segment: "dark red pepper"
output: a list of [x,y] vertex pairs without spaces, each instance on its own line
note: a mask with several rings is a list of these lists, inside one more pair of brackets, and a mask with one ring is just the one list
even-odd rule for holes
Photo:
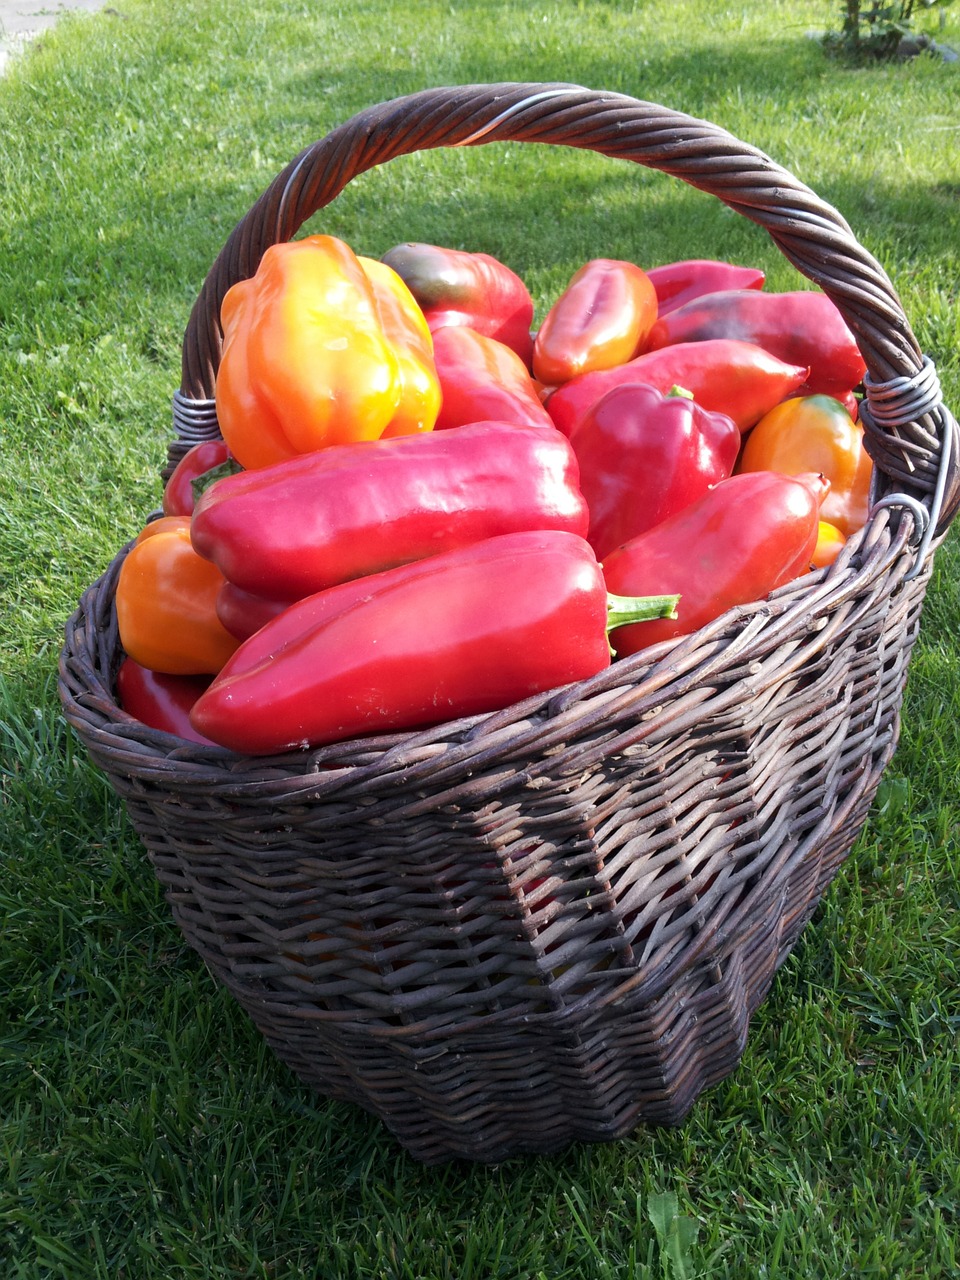
[[742,439],[735,423],[725,415],[706,412],[678,388],[666,395],[640,382],[624,384],[608,392],[577,425],[570,439],[580,467],[580,486],[590,513],[588,539],[601,560],[623,543],[675,514],[732,472]]
[[169,675],[152,671],[127,656],[122,661],[117,674],[116,685],[118,701],[122,709],[147,726],[170,733],[193,742],[210,745],[211,741],[196,730],[190,722],[189,714],[193,706],[210,683],[208,678],[196,676]]
[[767,292],[748,290],[725,290],[697,298],[659,318],[650,333],[646,348],[651,351],[674,344],[725,338],[755,343],[783,361],[808,366],[807,394],[840,394],[859,384],[867,369],[853,335],[835,304],[821,291]]
[[346,580],[505,533],[529,529],[559,528],[584,536],[589,516],[579,488],[576,458],[568,441],[548,423],[546,427],[523,427],[497,422],[476,422],[459,429],[330,447],[252,471],[225,477],[204,494],[191,519],[191,540],[197,552],[217,565],[228,581],[258,595],[293,600]]
[[656,594],[667,581],[680,596],[676,620],[653,620],[625,626],[612,632],[611,642],[620,658],[661,641],[692,633],[732,607],[762,599],[774,589],[807,571],[817,542],[820,503],[828,487],[821,476],[788,477],[771,471],[735,475],[721,482],[676,515],[621,546],[604,560],[604,577],[611,592]]
[[729,339],[714,339],[710,341],[683,343],[648,352],[620,367],[584,374],[559,387],[547,400],[548,413],[558,428],[568,437],[585,414],[608,391],[622,383],[643,381],[665,393],[675,384],[689,390],[698,404],[710,412],[721,412],[732,418],[743,432],[749,429],[772,407],[791,394],[806,380],[807,368],[786,363],[755,344]]
[[[192,710],[195,729],[241,754],[268,754],[365,735],[405,730],[502,708],[531,695],[584,679],[605,669],[611,661],[607,638],[609,601],[600,566],[585,539],[557,530],[507,534],[328,589],[295,604],[245,642]],[[672,594],[654,601],[628,602],[653,617],[673,609],[677,598]]]
[[437,329],[433,335],[435,364],[442,391],[442,405],[435,424],[436,431],[488,420],[500,421],[517,425],[551,426],[551,420],[539,397],[537,386],[521,358],[508,346],[465,326]]
[[659,315],[664,315],[698,297],[721,290],[740,289],[762,289],[766,274],[761,270],[712,259],[691,259],[665,264],[647,269],[647,274],[656,292]]
[[182,457],[166,483],[162,498],[162,508],[165,515],[192,515],[196,502],[194,481],[210,471],[223,465],[229,459],[229,450],[225,441],[219,439],[202,442],[195,445]]
[[533,340],[530,332],[534,313],[533,301],[523,280],[497,258],[484,253],[470,252],[409,241],[390,250],[380,259],[401,276],[421,308],[432,332],[441,328],[467,326],[512,348],[529,368]]

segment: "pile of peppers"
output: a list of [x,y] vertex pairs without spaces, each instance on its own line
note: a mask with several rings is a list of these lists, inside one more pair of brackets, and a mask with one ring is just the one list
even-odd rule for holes
[[162,511],[141,530],[122,564],[115,599],[123,658],[117,677],[117,698],[129,714],[161,731],[246,754],[269,755],[484,714],[599,673],[614,660],[691,633],[736,605],[759,600],[784,583],[831,562],[867,519],[871,465],[856,416],[865,364],[840,312],[818,291],[772,294],[756,267],[702,259],[648,266],[605,257],[582,264],[535,328],[533,298],[520,276],[491,254],[410,242],[367,258],[333,236],[310,236],[268,249],[254,275],[229,289],[222,306],[223,350],[215,394],[222,438],[189,449],[163,489]]

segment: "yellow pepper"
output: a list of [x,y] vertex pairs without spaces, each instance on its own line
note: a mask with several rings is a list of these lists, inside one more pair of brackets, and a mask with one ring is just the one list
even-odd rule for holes
[[216,599],[225,579],[218,567],[195,552],[190,541],[190,519],[186,517],[164,517],[148,524],[138,537],[120,569],[115,600],[119,633],[123,650],[140,665],[156,672],[177,675],[216,674],[239,645],[239,641],[229,634],[217,618]]
[[393,345],[398,360],[401,396],[393,417],[382,433],[383,438],[433,430],[441,403],[441,392],[434,361],[432,336],[423,313],[406,283],[395,270],[381,261],[361,256],[359,260],[373,288],[379,319],[385,335]]
[[257,468],[330,445],[379,438],[395,417],[403,392],[398,355],[383,330],[374,290],[358,258],[344,242],[331,236],[313,236],[268,248],[254,276],[231,287],[220,308],[224,340],[216,387],[217,413],[222,434],[233,456],[245,468]]

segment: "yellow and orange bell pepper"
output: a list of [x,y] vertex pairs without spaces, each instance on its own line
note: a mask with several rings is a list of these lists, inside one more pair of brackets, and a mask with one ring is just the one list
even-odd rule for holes
[[[231,287],[220,308],[224,340],[216,387],[216,405],[221,431],[232,454],[244,468],[256,468],[329,445],[380,438],[393,423],[405,393],[398,347],[384,331],[383,308],[361,262],[350,247],[334,236],[322,235],[268,247],[254,276]],[[426,419],[410,429],[426,430]]]

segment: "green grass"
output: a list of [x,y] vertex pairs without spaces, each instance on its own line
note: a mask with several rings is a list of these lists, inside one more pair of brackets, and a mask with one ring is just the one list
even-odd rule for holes
[[[853,71],[827,59],[807,33],[837,21],[832,3],[630,3],[626,0],[437,3],[184,0],[176,5],[129,0],[92,18],[67,19],[12,66],[0,86],[0,824],[3,831],[0,964],[0,1258],[4,1280],[289,1280],[302,1276],[426,1280],[876,1276],[897,1279],[960,1276],[960,644],[960,553],[954,536],[940,551],[911,675],[901,744],[863,836],[758,1012],[739,1071],[699,1101],[684,1128],[495,1167],[420,1168],[368,1116],[308,1093],[275,1058],[181,940],[117,800],[60,721],[54,675],[62,624],[82,590],[158,502],[183,327],[205,273],[231,228],[277,171],[305,145],[363,106],[429,85],[510,79],[561,80],[630,93],[710,119],[771,154],[839,208],[890,274],[955,411],[960,403],[960,73],[933,60]],[[798,277],[760,231],[713,200],[661,175],[573,151],[501,145],[409,157],[362,177],[312,223],[375,255],[402,239],[436,240],[495,252],[526,277],[542,311],[586,256],[629,256],[645,265],[686,256],[724,256],[764,266],[774,288],[792,288]],[[960,47],[960,14],[950,11],[942,40]]]

